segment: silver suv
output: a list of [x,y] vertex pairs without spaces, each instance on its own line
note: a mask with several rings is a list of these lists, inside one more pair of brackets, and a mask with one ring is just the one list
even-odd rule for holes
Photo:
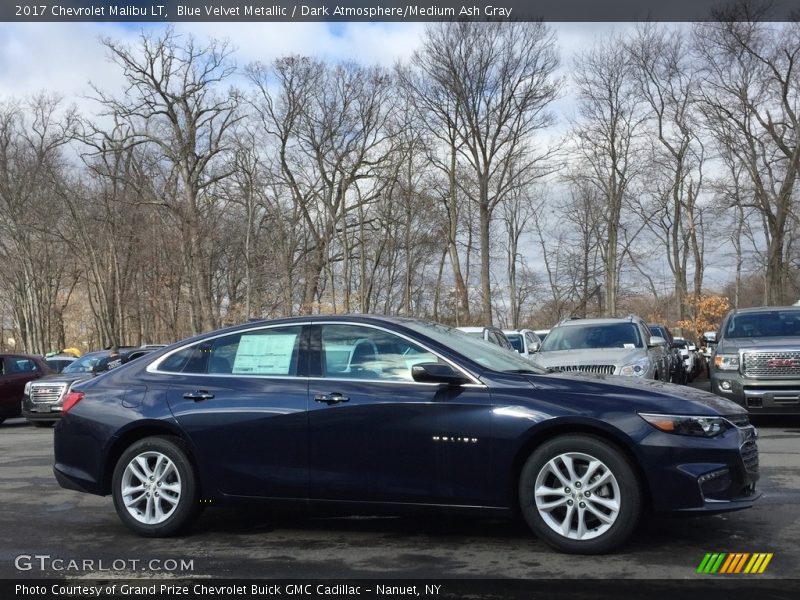
[[658,336],[654,336],[641,318],[631,315],[625,318],[575,319],[563,321],[549,332],[537,354],[533,358],[534,363],[551,371],[580,372],[669,380],[669,369],[667,357],[666,340]]
[[787,307],[762,307],[733,310],[724,318],[716,339],[717,345],[709,365],[712,392],[733,400],[753,413],[800,414],[800,306]]

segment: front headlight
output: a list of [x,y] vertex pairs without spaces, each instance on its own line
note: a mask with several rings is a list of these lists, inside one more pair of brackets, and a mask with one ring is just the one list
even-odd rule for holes
[[714,358],[714,366],[718,369],[727,371],[738,370],[740,365],[739,356],[734,354],[717,354]]
[[27,381],[24,388],[24,395],[26,396],[30,396],[30,393],[32,381]]
[[620,369],[620,375],[627,376],[641,377],[646,375],[650,366],[650,362],[648,358],[643,358],[633,363],[625,365]]
[[688,416],[639,413],[642,418],[655,428],[666,433],[705,437],[713,437],[722,433],[731,428],[731,424],[725,419],[721,417],[705,416]]

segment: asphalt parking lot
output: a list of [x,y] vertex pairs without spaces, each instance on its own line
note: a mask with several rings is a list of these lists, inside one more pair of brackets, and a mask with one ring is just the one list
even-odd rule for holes
[[[111,500],[60,489],[51,474],[53,429],[36,429],[15,418],[0,427],[0,578],[55,577],[120,577],[333,578],[565,578],[682,579],[704,577],[695,573],[706,552],[770,552],[775,554],[762,578],[795,578],[800,556],[800,418],[774,418],[759,425],[763,499],[751,510],[704,518],[651,518],[643,522],[635,539],[615,555],[598,557],[568,556],[554,552],[517,524],[502,521],[429,518],[311,518],[301,515],[275,515],[256,510],[208,509],[187,537],[175,539],[143,539],[129,533],[115,515]],[[99,565],[111,571],[96,572]],[[86,569],[85,560],[95,561]]]

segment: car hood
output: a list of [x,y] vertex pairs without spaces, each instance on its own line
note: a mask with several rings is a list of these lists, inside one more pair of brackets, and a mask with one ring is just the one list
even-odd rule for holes
[[602,349],[589,349],[554,351],[541,352],[534,355],[533,362],[545,368],[561,365],[623,365],[632,363],[644,357],[644,348],[604,348]]
[[641,412],[650,412],[666,414],[707,415],[738,415],[747,414],[747,410],[730,400],[696,388],[659,381],[620,376],[577,373],[559,373],[529,377],[536,388],[547,387],[561,388],[579,396],[590,396],[605,409],[612,403],[621,408],[626,407]]
[[758,350],[762,351],[796,349],[800,350],[800,338],[796,336],[790,337],[765,337],[743,338],[726,338],[717,345],[717,353],[754,350]]
[[34,384],[72,383],[83,380],[91,379],[94,376],[90,373],[63,373],[59,374],[54,374],[43,377],[35,381]]

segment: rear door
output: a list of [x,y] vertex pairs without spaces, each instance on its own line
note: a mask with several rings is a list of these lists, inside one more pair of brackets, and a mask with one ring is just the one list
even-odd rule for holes
[[230,495],[277,498],[305,498],[308,491],[308,458],[307,413],[308,381],[305,375],[307,356],[307,327],[300,324],[257,328],[209,339],[168,355],[155,365],[155,373],[169,373],[167,386],[162,388],[174,416],[196,447],[201,464],[208,465],[213,483],[222,492]]

